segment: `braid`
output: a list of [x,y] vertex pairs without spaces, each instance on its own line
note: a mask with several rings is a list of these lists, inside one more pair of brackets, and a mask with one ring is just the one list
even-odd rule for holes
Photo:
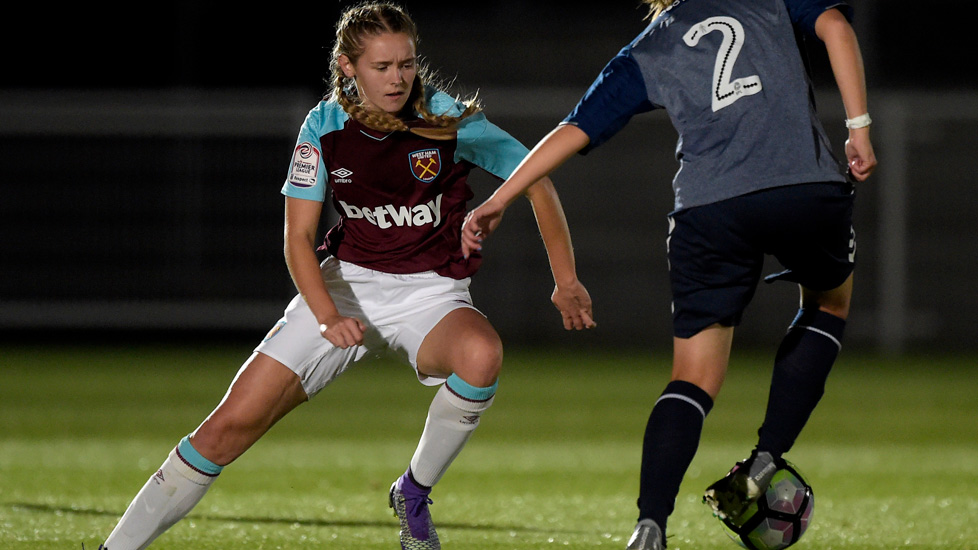
[[409,129],[405,122],[389,113],[382,111],[371,111],[363,107],[355,91],[355,86],[346,85],[347,78],[340,73],[335,78],[333,96],[341,107],[353,118],[366,126],[383,132],[400,131],[405,131]]
[[413,133],[434,139],[449,139],[453,136],[459,122],[465,118],[481,111],[481,106],[476,98],[472,97],[462,102],[465,108],[459,116],[432,113],[427,103],[422,74],[428,72],[424,69],[417,74],[412,89],[420,91],[412,105],[414,111],[433,128],[411,128]]
[[336,38],[330,68],[333,76],[331,96],[351,118],[370,128],[383,132],[408,131],[435,139],[451,139],[460,120],[478,112],[481,108],[474,97],[462,103],[467,107],[459,116],[432,113],[427,103],[425,89],[425,68],[420,68],[412,83],[411,96],[408,101],[414,114],[418,115],[432,127],[411,128],[405,121],[386,111],[370,110],[364,107],[356,91],[356,83],[352,78],[346,77],[339,65],[339,55],[345,55],[355,61],[363,51],[363,41],[366,36],[388,32],[392,33],[403,32],[418,42],[415,24],[403,9],[391,3],[382,1],[361,4],[349,9],[337,23]]

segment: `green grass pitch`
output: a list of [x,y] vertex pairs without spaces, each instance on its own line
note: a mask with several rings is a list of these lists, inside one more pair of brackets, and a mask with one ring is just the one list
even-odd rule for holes
[[[0,373],[0,549],[37,550],[97,548],[134,495],[175,444],[215,406],[250,346],[16,346],[4,345]],[[670,350],[615,352],[601,349],[568,354],[555,350],[508,350],[496,402],[471,441],[433,493],[432,512],[446,550],[623,548],[635,520],[641,437],[650,407],[668,379]],[[974,357],[916,356],[897,360],[844,352],[830,378],[827,393],[789,458],[802,470],[816,490],[815,522],[795,549],[978,549],[978,398]],[[351,371],[285,419],[223,474],[196,509],[152,545],[153,550],[395,549],[398,526],[385,502],[389,484],[405,469],[421,430],[433,389],[418,385],[408,367],[382,361]],[[738,549],[700,501],[701,490],[749,452],[763,412],[769,375],[768,356],[736,351],[726,385],[706,424],[702,444],[683,485],[669,528],[669,550]]]

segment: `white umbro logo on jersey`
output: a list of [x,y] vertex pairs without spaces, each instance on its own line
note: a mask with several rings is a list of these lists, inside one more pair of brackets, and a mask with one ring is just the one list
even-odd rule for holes
[[350,176],[353,172],[345,168],[340,168],[330,172],[333,175],[339,178],[346,178]]

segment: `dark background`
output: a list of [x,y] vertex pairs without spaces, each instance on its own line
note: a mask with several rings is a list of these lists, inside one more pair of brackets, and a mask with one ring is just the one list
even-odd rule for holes
[[[253,4],[179,1],[152,6],[123,4],[40,6],[3,22],[4,65],[0,75],[0,172],[4,193],[0,209],[2,278],[0,282],[0,330],[13,338],[103,334],[261,337],[294,292],[281,253],[282,203],[278,193],[301,119],[323,94],[335,22],[346,2]],[[967,2],[944,2],[939,19],[932,8],[901,0],[854,0],[856,27],[865,58],[880,168],[870,183],[860,186],[857,213],[860,257],[848,344],[897,354],[909,349],[975,349],[978,338],[972,313],[978,305],[972,281],[976,266],[973,181],[978,77],[963,16]],[[636,120],[610,143],[585,158],[574,158],[554,174],[574,235],[580,275],[594,297],[599,329],[584,335],[565,334],[548,299],[553,284],[528,206],[516,205],[487,248],[486,264],[473,283],[474,300],[511,344],[579,346],[638,346],[666,350],[671,342],[664,244],[676,135],[661,112]],[[633,1],[578,4],[551,1],[470,3],[423,1],[405,3],[421,29],[421,57],[462,95],[478,92],[489,118],[531,146],[566,114],[608,59],[644,28],[644,7]],[[772,346],[797,308],[797,290],[784,285],[762,286],[737,337],[745,345]],[[822,48],[809,47],[825,125],[840,156],[845,137],[841,107]],[[497,183],[477,174],[471,179],[479,200]]]
[[[126,3],[80,4],[37,9],[30,17],[6,19],[6,55],[0,83],[4,88],[62,88],[279,87],[321,88],[336,20],[347,3],[326,0],[314,3],[258,2],[249,7],[241,3],[174,1],[151,7]],[[470,86],[484,86],[486,82],[522,85],[552,85],[555,78],[568,85],[586,85],[609,57],[642,29],[645,7],[632,0],[575,5],[559,1],[495,1],[467,4],[434,0],[404,2],[421,28],[420,52],[434,67],[459,77]],[[941,2],[942,17],[936,17],[934,8],[904,0],[852,0],[870,82],[875,87],[972,87],[978,83],[978,73],[964,59],[973,49],[963,21],[969,2]]]

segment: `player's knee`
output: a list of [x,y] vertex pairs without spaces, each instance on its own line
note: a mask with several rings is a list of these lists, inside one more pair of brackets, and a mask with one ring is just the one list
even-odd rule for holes
[[484,337],[470,339],[460,349],[462,356],[459,361],[459,365],[454,372],[467,383],[477,387],[488,387],[495,383],[501,370],[503,355],[503,349],[502,344],[498,337]]
[[846,320],[849,314],[852,294],[852,274],[837,288],[825,291],[817,291],[802,287],[802,301],[801,305],[803,309],[816,309],[840,318]]
[[830,314],[843,320],[847,320],[849,313],[849,303],[847,302],[844,304],[829,304],[824,306],[820,306],[819,310]]
[[851,299],[850,295],[839,294],[835,295],[827,294],[813,295],[810,299],[803,301],[802,307],[805,309],[816,309],[832,315],[841,319],[846,320],[849,314]]

